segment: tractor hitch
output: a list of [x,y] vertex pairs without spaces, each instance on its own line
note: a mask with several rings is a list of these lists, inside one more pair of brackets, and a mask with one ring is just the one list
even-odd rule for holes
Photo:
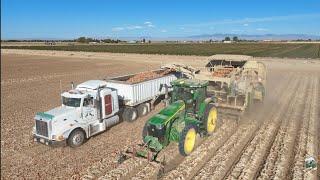
[[157,157],[159,152],[163,149],[163,147],[157,139],[157,138],[150,136],[146,136],[144,139],[145,142],[132,147],[127,148],[125,151],[121,151],[118,156],[118,161],[117,159],[118,164],[120,164],[130,158],[134,158],[138,157],[140,158],[144,158],[151,162],[155,162],[160,163],[160,161],[157,161]]

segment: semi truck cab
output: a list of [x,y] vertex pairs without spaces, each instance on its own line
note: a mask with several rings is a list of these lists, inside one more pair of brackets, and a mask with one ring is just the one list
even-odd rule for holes
[[33,131],[34,141],[40,142],[48,145],[67,144],[72,147],[76,147],[82,145],[85,140],[86,139],[96,134],[104,131],[108,128],[116,124],[120,121],[118,116],[119,108],[119,104],[117,91],[106,87],[107,82],[99,80],[90,80],[78,85],[77,87],[61,94],[62,103],[60,106],[45,112],[39,112],[34,116],[35,124]]

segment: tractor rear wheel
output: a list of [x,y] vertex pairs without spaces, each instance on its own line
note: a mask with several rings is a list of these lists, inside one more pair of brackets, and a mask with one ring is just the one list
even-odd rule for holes
[[179,146],[179,151],[181,155],[186,156],[188,155],[194,150],[197,133],[197,127],[195,125],[191,124],[189,125],[187,125],[183,130],[180,137]]
[[210,135],[215,132],[219,125],[218,122],[218,112],[217,108],[213,105],[212,104],[208,104],[208,106],[206,108],[204,119],[204,126],[207,134]]

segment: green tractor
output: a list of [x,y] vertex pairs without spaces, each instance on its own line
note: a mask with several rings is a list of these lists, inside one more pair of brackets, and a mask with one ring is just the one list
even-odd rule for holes
[[[190,154],[194,150],[197,133],[201,136],[210,135],[218,128],[218,117],[216,105],[214,97],[207,97],[207,90],[208,82],[194,79],[179,79],[172,82],[171,83],[173,89],[169,105],[163,109],[157,114],[150,118],[146,123],[143,130],[143,140],[145,149],[136,152],[137,155],[153,160],[155,160],[159,152],[171,142],[178,142],[180,154],[186,156]],[[150,156],[150,150],[152,153]]]

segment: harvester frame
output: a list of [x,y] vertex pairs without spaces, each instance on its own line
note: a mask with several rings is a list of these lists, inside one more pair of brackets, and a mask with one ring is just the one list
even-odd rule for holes
[[240,55],[230,55],[219,54],[217,55],[209,56],[207,65],[195,74],[194,78],[209,81],[209,89],[208,91],[213,93],[217,97],[219,106],[223,113],[236,115],[238,117],[244,113],[246,109],[251,107],[253,101],[263,101],[266,91],[265,92],[266,78],[266,66],[262,62],[254,61],[252,56]]

